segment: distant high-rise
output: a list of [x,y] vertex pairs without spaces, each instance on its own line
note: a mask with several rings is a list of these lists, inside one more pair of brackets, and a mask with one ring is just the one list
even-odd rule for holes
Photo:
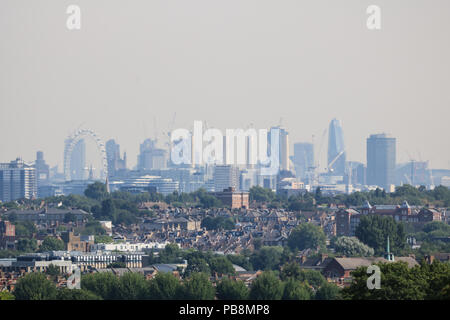
[[279,127],[272,127],[268,133],[268,150],[271,150],[271,137],[273,130],[278,129],[279,129],[279,157],[280,171],[283,170],[289,171],[290,169],[289,161],[290,161],[289,157],[290,153],[289,148],[289,133],[284,129],[278,126]]
[[294,143],[294,156],[293,160],[296,174],[297,178],[299,178],[303,180],[307,178],[307,173],[314,165],[314,147],[312,143]]
[[44,159],[44,155],[42,151],[38,151],[36,154],[36,159],[35,163],[37,182],[38,180],[38,185],[44,183],[48,182],[50,175],[49,165],[47,165]]
[[9,163],[4,163],[0,164],[0,200],[4,202],[25,198],[30,199],[37,195],[37,189],[36,170],[34,166],[25,163],[19,158]]
[[396,139],[384,134],[373,134],[367,140],[367,184],[380,186],[386,190],[389,190],[391,185],[394,184],[395,177],[396,157]]
[[126,169],[126,153],[124,153],[123,159],[121,158],[120,151],[120,145],[116,143],[114,139],[113,139],[106,141],[106,150],[108,169],[108,173],[109,177],[113,177],[117,175],[117,171]]
[[86,144],[84,139],[80,139],[76,144],[73,150],[71,155],[70,166],[71,180],[85,180],[87,177],[86,172],[87,168],[86,167]]
[[343,131],[340,123],[338,119],[333,119],[330,123],[329,128],[328,151],[328,164],[327,166],[330,172],[333,172],[334,175],[345,175],[346,154],[343,135]]
[[240,189],[239,183],[240,179],[240,172],[237,166],[229,165],[216,165],[214,168],[214,179],[213,177],[214,184],[214,188],[216,192],[220,192],[231,187],[235,188],[236,191]]
[[157,148],[155,140],[150,139],[146,139],[140,146],[140,153],[138,156],[138,163],[137,168],[141,171],[145,171],[155,169],[162,169],[167,167],[167,150]]

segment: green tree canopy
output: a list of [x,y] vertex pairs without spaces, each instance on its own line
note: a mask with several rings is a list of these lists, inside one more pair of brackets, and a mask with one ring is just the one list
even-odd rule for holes
[[176,299],[181,290],[181,285],[179,280],[171,273],[158,273],[154,278],[150,280],[149,285],[149,295],[150,299],[157,300],[171,300]]
[[396,254],[405,247],[406,237],[403,224],[397,222],[391,217],[375,215],[365,215],[360,218],[360,222],[355,232],[357,238],[364,243],[375,250],[375,255],[383,255],[386,251],[387,238],[389,235],[390,243],[390,250]]
[[182,288],[182,292],[179,297],[184,300],[213,300],[215,296],[215,289],[212,285],[209,279],[208,274],[204,273],[192,273],[190,277],[184,281]]
[[343,255],[349,257],[365,257],[374,255],[374,250],[360,241],[358,238],[354,237],[340,236],[334,243],[335,253]]
[[257,300],[279,300],[282,298],[284,291],[283,284],[278,278],[273,271],[265,271],[254,280],[251,286],[250,293],[250,299]]
[[234,280],[229,278],[225,278],[217,284],[217,297],[221,300],[246,300],[249,295],[249,290],[243,281],[239,280]]
[[15,298],[18,300],[52,300],[56,299],[57,294],[57,290],[55,284],[49,281],[43,273],[28,273],[23,277],[18,280],[14,292]]
[[98,182],[94,182],[93,184],[89,184],[84,192],[84,194],[86,197],[100,201],[105,198],[106,198],[108,194],[106,189],[106,185],[104,183]]
[[43,241],[39,249],[41,252],[54,251],[61,251],[65,249],[65,245],[63,241],[57,238],[53,237],[46,237]]
[[309,248],[313,249],[325,247],[326,237],[322,229],[318,226],[309,223],[305,223],[298,226],[293,230],[289,236],[288,241],[288,246],[293,250],[303,250]]
[[308,283],[298,281],[292,278],[290,278],[284,283],[283,300],[310,300],[312,295],[313,294],[311,288],[306,284]]

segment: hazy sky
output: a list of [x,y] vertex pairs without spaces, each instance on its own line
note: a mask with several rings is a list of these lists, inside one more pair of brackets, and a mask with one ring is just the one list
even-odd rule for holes
[[[27,161],[34,161],[36,150],[43,150],[48,163],[62,166],[65,137],[80,125],[94,130],[106,140],[114,138],[128,154],[129,165],[135,165],[140,142],[154,135],[156,121],[158,131],[166,130],[176,111],[176,127],[191,128],[194,120],[204,120],[213,128],[245,128],[252,122],[255,128],[266,128],[280,123],[290,132],[290,142],[311,141],[314,134],[318,154],[322,135],[332,118],[336,117],[342,121],[348,160],[366,161],[366,138],[373,133],[387,132],[397,137],[397,161],[430,160],[432,168],[450,168],[450,0],[340,0],[141,0],[78,0],[64,1],[0,0],[0,162],[6,162],[20,156]],[[382,30],[370,32],[366,27],[366,8],[371,4],[380,5],[382,12]],[[74,3],[81,7],[81,31],[69,31],[66,27],[66,7]],[[324,138],[321,155],[325,159],[327,142]]]

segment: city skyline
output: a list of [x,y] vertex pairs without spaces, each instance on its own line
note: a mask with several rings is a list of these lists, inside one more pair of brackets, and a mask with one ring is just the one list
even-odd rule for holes
[[[335,117],[342,121],[348,160],[365,162],[365,140],[370,134],[386,132],[397,138],[398,163],[430,159],[430,168],[449,168],[450,152],[448,146],[449,134],[446,121],[449,117],[450,85],[450,42],[447,36],[450,22],[443,13],[450,11],[450,2],[438,0],[434,7],[421,0],[383,3],[383,28],[373,33],[365,28],[367,1],[349,1],[344,11],[339,3],[331,1],[299,3],[290,2],[280,6],[272,2],[243,2],[212,3],[202,0],[191,6],[179,0],[172,4],[156,2],[125,7],[109,2],[82,3],[83,21],[81,30],[72,32],[65,27],[66,5],[43,0],[38,3],[24,3],[6,0],[2,2],[0,13],[2,43],[0,53],[0,134],[8,138],[2,140],[1,163],[19,157],[32,161],[37,150],[44,150],[48,164],[63,166],[62,148],[69,133],[81,125],[93,129],[105,140],[114,139],[129,156],[129,167],[135,166],[140,143],[153,135],[154,131],[165,132],[176,112],[174,127],[189,128],[196,119],[206,120],[208,125],[220,128],[244,128],[252,123],[257,128],[268,128],[281,122],[289,132],[290,147],[295,142],[310,142],[314,134],[315,149],[319,149],[321,137],[330,120]],[[208,11],[208,16],[198,11],[198,5]],[[322,151],[323,164],[326,152]]]

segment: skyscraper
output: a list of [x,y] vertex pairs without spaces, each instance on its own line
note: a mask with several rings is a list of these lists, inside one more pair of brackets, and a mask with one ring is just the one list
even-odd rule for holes
[[391,185],[394,184],[396,160],[396,139],[388,136],[389,135],[382,133],[384,134],[375,134],[370,136],[367,140],[367,184],[380,186],[386,190],[389,191]]
[[86,144],[84,139],[80,139],[76,144],[73,150],[71,155],[70,166],[71,180],[84,180],[87,178],[86,171]]
[[114,139],[113,139],[106,141],[106,152],[108,168],[108,173],[109,177],[113,177],[117,175],[117,171],[121,170],[126,169],[126,153],[124,153],[123,159],[121,158],[120,151],[120,145],[116,143]]
[[39,186],[39,184],[48,182],[50,175],[49,165],[47,165],[44,159],[44,155],[42,151],[38,151],[36,154],[35,169],[36,167],[36,175],[38,183]]
[[328,157],[327,164],[328,170],[335,175],[344,175],[345,171],[346,155],[342,128],[340,123],[338,119],[333,119],[330,123],[329,128],[328,151]]
[[4,202],[25,198],[30,199],[37,195],[37,190],[36,169],[31,165],[27,164],[18,157],[16,160],[9,163],[4,163],[0,164],[0,200]]
[[279,127],[272,127],[268,133],[268,150],[271,150],[271,135],[273,131],[273,130],[278,129],[279,131],[279,158],[280,170],[285,170],[289,171],[290,169],[289,161],[290,161],[289,157],[290,153],[289,148],[289,133],[284,129],[278,126]]
[[229,165],[216,165],[214,168],[214,179],[213,177],[214,184],[214,188],[216,192],[220,192],[231,187],[235,188],[236,191],[240,189],[239,183],[240,179],[240,174],[239,170],[237,166]]
[[155,169],[162,169],[167,167],[167,150],[157,148],[156,141],[157,140],[147,139],[140,145],[140,153],[138,156],[138,170],[143,171]]
[[310,168],[314,166],[314,147],[312,143],[294,143],[294,156],[293,160],[296,174],[297,178],[299,178],[303,180],[307,178],[307,173]]

